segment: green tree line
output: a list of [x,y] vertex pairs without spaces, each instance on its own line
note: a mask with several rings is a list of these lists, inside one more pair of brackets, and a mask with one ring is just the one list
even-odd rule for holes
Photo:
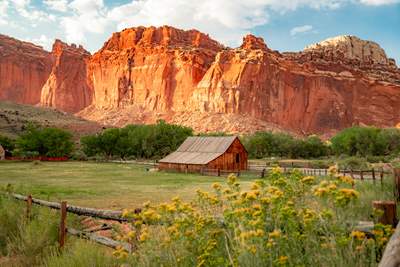
[[[137,158],[156,159],[161,158],[176,150],[181,143],[189,136],[193,135],[193,129],[176,125],[168,124],[160,120],[157,124],[149,125],[129,125],[122,128],[111,128],[94,135],[88,135],[81,138],[80,145],[76,147],[72,139],[72,134],[65,130],[54,128],[44,128],[29,124],[24,133],[15,140],[0,135],[0,144],[8,151],[13,153],[13,155],[26,157],[33,156],[64,157],[72,155],[74,151],[83,151],[85,157],[97,156],[107,158],[126,158],[130,157]],[[332,155],[341,156],[341,155],[362,157],[391,155],[394,157],[400,155],[400,130],[395,128],[360,127],[356,126],[342,130],[329,140],[324,141],[314,135],[303,138],[297,138],[285,133],[259,132],[241,138],[251,158],[281,157],[288,158],[319,158]],[[223,133],[212,133],[211,136],[221,136]]]
[[81,139],[81,144],[83,152],[88,156],[92,156],[99,155],[111,158],[112,157],[117,157],[124,158],[128,157],[143,158],[161,158],[176,150],[181,143],[189,136],[193,135],[193,130],[190,128],[176,125],[168,124],[163,121],[159,121],[157,124],[151,125],[129,125],[123,128],[118,128],[108,129],[99,134],[86,136]]

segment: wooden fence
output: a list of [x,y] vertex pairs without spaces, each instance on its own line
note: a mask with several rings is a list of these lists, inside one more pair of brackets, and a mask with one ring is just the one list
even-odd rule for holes
[[[134,246],[131,244],[125,242],[117,241],[107,237],[95,234],[94,232],[111,229],[111,226],[104,224],[100,228],[82,231],[68,227],[67,226],[67,214],[70,213],[82,216],[86,216],[120,222],[128,222],[128,219],[122,216],[122,211],[103,210],[83,207],[70,205],[69,206],[65,200],[59,203],[32,198],[32,195],[24,196],[19,194],[11,193],[9,195],[17,200],[26,201],[26,215],[27,219],[31,219],[32,204],[35,204],[53,209],[60,210],[59,237],[59,244],[60,248],[63,248],[65,244],[67,234],[80,238],[92,241],[97,243],[114,249],[121,248],[125,249],[127,252],[132,253]],[[400,267],[400,223],[398,223],[395,232],[392,236],[387,245],[378,267]],[[377,201],[373,203],[375,207],[382,209],[386,214],[387,212],[386,206],[392,206],[396,207],[396,202],[385,203]],[[371,226],[358,228],[358,230],[363,231],[370,232]],[[394,220],[396,215],[392,212],[390,222]],[[140,209],[136,209],[135,212],[140,212]],[[225,224],[221,221],[221,227]],[[381,218],[387,219],[385,215]]]
[[[241,170],[233,171],[217,169],[208,169],[204,168],[200,170],[201,175],[220,176],[226,176],[233,173],[237,175],[238,177],[242,175],[253,175],[262,178],[266,176],[268,172],[273,169],[270,167],[265,167],[261,168],[250,165],[247,170]],[[391,175],[392,172],[385,171],[382,169],[372,169],[368,170],[339,170],[339,174],[348,175],[354,179],[365,180],[371,180],[375,183],[378,179],[382,184],[385,175]],[[324,176],[328,175],[328,169],[297,168],[287,167],[283,167],[281,168],[284,173],[288,173],[294,170],[299,171],[305,175],[320,176]]]
[[[107,237],[95,234],[95,232],[112,229],[109,225],[104,225],[99,228],[90,230],[84,230],[82,231],[67,227],[66,219],[68,213],[96,218],[120,222],[128,222],[128,219],[122,216],[122,211],[103,210],[70,205],[63,201],[60,203],[47,201],[34,198],[31,195],[25,196],[18,194],[12,193],[9,195],[17,200],[25,201],[27,203],[26,210],[26,216],[29,220],[31,216],[32,204],[34,204],[53,209],[60,210],[59,237],[59,244],[60,248],[64,248],[67,233],[68,234],[81,238],[93,241],[99,244],[115,249],[121,247],[127,251],[132,253],[132,248],[131,244],[114,240]],[[138,209],[134,212],[141,212]]]

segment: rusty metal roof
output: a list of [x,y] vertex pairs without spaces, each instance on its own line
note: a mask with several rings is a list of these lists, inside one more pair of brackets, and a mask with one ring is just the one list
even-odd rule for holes
[[230,146],[237,137],[235,136],[230,136],[226,137],[188,137],[177,150],[178,151],[172,153],[158,162],[165,163],[193,164],[206,164],[215,159],[224,153]]

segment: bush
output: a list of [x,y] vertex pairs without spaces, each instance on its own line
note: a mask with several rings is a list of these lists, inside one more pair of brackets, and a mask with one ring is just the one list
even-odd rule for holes
[[282,133],[264,132],[257,132],[255,134],[245,137],[243,141],[246,148],[249,153],[250,158],[264,158],[274,156],[290,158],[319,158],[328,154],[328,147],[323,143],[319,137],[315,136],[310,136],[304,139],[297,139],[287,134]]
[[[154,204],[147,203],[139,215],[131,211],[124,211],[124,216],[134,221],[134,231],[125,234],[124,239],[138,248],[134,255],[138,265],[155,266],[161,265],[168,266],[326,266],[328,261],[330,266],[374,266],[379,261],[380,253],[392,232],[391,226],[375,225],[373,230],[382,232],[376,239],[368,237],[365,233],[352,230],[359,219],[358,212],[366,210],[360,206],[360,192],[352,188],[354,181],[350,178],[331,173],[328,180],[318,181],[316,177],[302,175],[298,172],[284,175],[279,168],[274,168],[265,180],[255,181],[248,190],[243,190],[235,176],[229,175],[226,184],[213,184],[213,192],[197,190],[197,201],[187,203],[176,197],[170,203]],[[128,255],[120,248],[114,254],[122,259]]]
[[381,156],[393,154],[398,154],[400,150],[400,130],[395,128],[383,129],[372,127],[361,127],[357,126],[355,127],[347,128],[340,132],[331,139],[333,152],[337,155],[345,154],[351,156]]
[[6,151],[10,151],[10,152],[14,150],[15,146],[15,141],[10,138],[9,138],[5,136],[0,135],[0,144]]
[[35,156],[60,157],[69,156],[73,149],[74,145],[72,141],[72,134],[69,132],[61,129],[55,128],[42,128],[32,125],[28,125],[27,129],[21,136],[17,138],[16,143],[16,147],[13,154],[20,156],[26,157]]
[[338,161],[338,165],[340,169],[353,170],[367,170],[371,168],[370,164],[369,163],[365,158],[355,157],[350,157]]
[[73,160],[82,161],[87,161],[88,159],[88,158],[84,152],[80,150],[75,151],[71,156],[72,161]]
[[124,159],[128,157],[141,158],[161,158],[176,150],[181,143],[189,136],[193,134],[193,132],[191,128],[168,124],[163,121],[159,121],[156,125],[129,125],[120,129],[108,129],[99,134],[87,136],[81,138],[81,143],[84,153],[90,157],[98,155],[111,159],[116,157]]

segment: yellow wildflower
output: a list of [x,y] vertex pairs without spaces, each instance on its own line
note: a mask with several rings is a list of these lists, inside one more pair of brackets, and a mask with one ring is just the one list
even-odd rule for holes
[[129,238],[134,239],[136,236],[136,232],[134,231],[129,231],[128,236]]
[[222,187],[220,183],[213,183],[212,188],[213,186],[213,190],[214,189],[217,191],[221,190]]
[[279,238],[281,235],[281,231],[276,229],[275,230],[269,233],[269,238]]
[[314,182],[315,181],[315,177],[313,176],[306,176],[302,178],[301,181],[302,183],[306,184],[310,184]]
[[288,260],[288,256],[280,256],[278,260],[279,264],[286,264],[286,263]]
[[329,175],[334,176],[338,173],[338,167],[337,165],[333,165],[332,167],[331,165],[328,169],[328,171]]
[[354,179],[349,176],[339,176],[338,179],[339,180],[342,182],[350,185],[354,185],[355,184]]
[[351,234],[352,237],[359,240],[363,240],[365,238],[366,234],[364,232],[358,231],[352,231]]
[[327,190],[329,189],[323,188],[316,188],[314,191],[314,195],[319,197],[323,197],[327,195],[329,191]]

